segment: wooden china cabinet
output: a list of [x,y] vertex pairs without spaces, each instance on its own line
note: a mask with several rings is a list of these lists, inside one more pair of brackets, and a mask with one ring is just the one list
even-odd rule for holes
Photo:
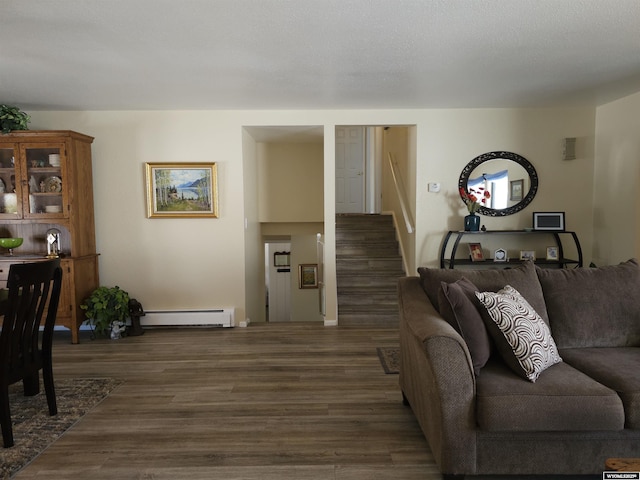
[[61,265],[63,269],[63,283],[56,324],[71,329],[73,343],[79,343],[78,330],[85,317],[79,305],[99,285],[98,260],[96,250],[93,196],[91,145],[94,138],[72,131],[15,131],[8,134],[0,134],[0,237],[23,237],[23,245],[13,250],[12,256],[7,249],[0,252],[0,287],[5,289],[10,264],[46,260],[48,251],[47,234],[53,231],[59,239]]

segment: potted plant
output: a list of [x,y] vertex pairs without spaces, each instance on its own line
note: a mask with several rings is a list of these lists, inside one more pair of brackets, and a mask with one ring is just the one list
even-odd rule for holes
[[125,322],[129,315],[129,302],[130,298],[128,293],[117,286],[113,287],[106,287],[102,286],[94,290],[90,296],[84,300],[80,307],[85,313],[87,319],[84,323],[92,325],[98,335],[106,335],[110,333],[112,338],[120,338],[120,334],[124,329]]
[[28,130],[28,125],[31,117],[17,107],[2,104],[0,107],[0,129],[4,135],[14,130]]

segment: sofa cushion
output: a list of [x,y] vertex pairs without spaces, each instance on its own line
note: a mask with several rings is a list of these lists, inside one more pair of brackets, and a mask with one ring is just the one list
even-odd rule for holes
[[548,327],[542,319],[516,289],[508,285],[497,293],[491,292],[476,292],[476,295],[488,311],[487,327],[497,346],[499,352],[508,365],[519,375],[532,382],[536,381],[541,373],[549,367],[562,361]]
[[625,410],[625,428],[640,429],[640,348],[634,347],[616,347],[614,348],[585,348],[563,349],[561,353],[565,361],[577,369],[583,372],[595,380],[617,392],[621,399]]
[[595,268],[558,269],[537,269],[545,300],[551,328],[558,348],[640,346],[640,269],[637,260],[633,259],[618,265]]
[[602,430],[617,431],[624,429],[624,411],[621,400],[615,392],[594,380],[566,363],[560,363],[551,367],[534,383],[524,381],[516,375],[498,358],[492,358],[483,369],[482,375],[477,378],[477,394],[476,401],[477,421],[480,429],[488,431],[594,431]]
[[464,277],[478,287],[479,291],[489,291],[496,292],[508,284],[517,289],[527,300],[544,320],[548,320],[543,292],[536,274],[535,265],[529,261],[515,268],[505,268],[474,270],[466,269],[439,269],[422,267],[418,268],[422,287],[433,305],[438,309],[438,292],[441,286],[441,282],[452,283]]
[[472,360],[475,376],[479,375],[481,368],[485,365],[491,354],[491,346],[488,332],[481,316],[479,309],[481,305],[475,294],[477,287],[465,277],[452,283],[441,282],[441,287],[438,294],[438,308],[443,318],[453,326],[463,338],[468,346]]

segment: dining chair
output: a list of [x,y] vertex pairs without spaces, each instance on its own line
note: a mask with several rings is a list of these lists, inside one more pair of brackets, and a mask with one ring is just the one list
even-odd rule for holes
[[[52,337],[60,295],[62,274],[59,258],[51,260],[11,265],[7,282],[8,298],[4,306],[2,328],[0,335],[0,420],[4,447],[8,448],[14,445],[9,399],[9,386],[21,380],[25,396],[33,396],[39,393],[40,389],[39,371],[42,370],[49,415],[56,415],[57,411],[52,366]],[[44,329],[40,331],[44,319]]]

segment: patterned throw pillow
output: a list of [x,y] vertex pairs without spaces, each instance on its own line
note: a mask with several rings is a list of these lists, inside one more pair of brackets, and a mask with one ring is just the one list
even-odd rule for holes
[[488,312],[487,327],[496,344],[501,355],[508,365],[518,374],[531,382],[535,382],[541,373],[547,368],[562,361],[548,326],[516,289],[508,285],[497,293],[489,292],[477,292],[476,295]]

